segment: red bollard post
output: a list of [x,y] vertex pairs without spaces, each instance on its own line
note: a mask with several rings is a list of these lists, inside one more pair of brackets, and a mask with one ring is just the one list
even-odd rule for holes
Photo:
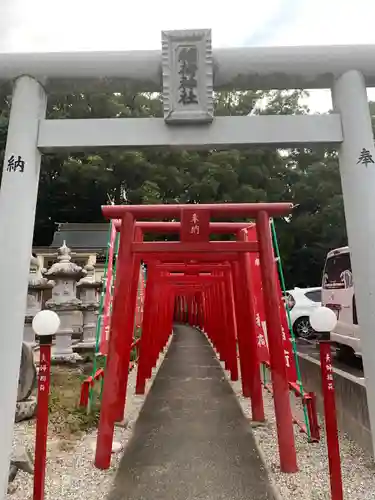
[[50,379],[51,351],[52,339],[52,335],[39,337],[40,345],[40,362],[38,380],[38,398],[35,447],[34,476],[33,500],[44,500],[45,473],[48,424],[48,411],[49,401]]
[[33,320],[32,326],[35,333],[39,335],[40,351],[40,358],[38,378],[38,396],[35,449],[34,470],[33,500],[44,500],[45,478],[47,439],[48,426],[49,404],[50,376],[52,336],[56,333],[60,325],[60,320],[58,316],[55,312],[48,310],[43,310],[36,314]]
[[309,392],[305,394],[304,398],[307,410],[310,428],[310,442],[320,442],[320,430],[317,413],[316,396],[314,392]]
[[341,464],[336,413],[335,394],[333,377],[332,358],[330,341],[323,341],[320,341],[320,357],[323,395],[324,399],[324,406],[326,433],[328,456],[330,478],[331,494],[332,500],[343,500],[343,490],[342,483]]

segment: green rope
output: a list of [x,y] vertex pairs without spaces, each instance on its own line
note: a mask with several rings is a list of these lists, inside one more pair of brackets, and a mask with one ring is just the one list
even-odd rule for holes
[[[289,307],[286,304],[287,319],[289,331],[292,341],[292,346],[295,363],[296,367],[297,375],[297,380],[300,390],[302,398],[304,395],[304,390],[302,382],[301,374],[297,352],[296,347],[296,341],[292,326]],[[286,290],[285,281],[279,248],[274,221],[275,220],[271,219],[271,227],[274,250],[277,258],[280,281],[282,291],[285,296]],[[309,440],[311,436],[307,409],[304,403],[303,406],[304,418],[308,436]]]
[[[104,307],[105,287],[106,286],[102,287],[98,312],[98,319],[96,327],[95,351],[93,363],[92,377],[94,377],[97,370],[97,356],[99,351],[100,337],[102,318],[103,309]],[[110,241],[112,225],[110,222],[108,231],[107,244],[106,256],[104,269],[103,280],[105,285],[108,269],[108,265],[110,246]],[[92,407],[93,397],[94,392],[93,387],[90,387],[89,394],[89,400],[88,413],[90,412]]]
[[263,385],[265,386],[267,383],[267,371],[266,366],[263,362],[262,364],[262,368],[263,380]]

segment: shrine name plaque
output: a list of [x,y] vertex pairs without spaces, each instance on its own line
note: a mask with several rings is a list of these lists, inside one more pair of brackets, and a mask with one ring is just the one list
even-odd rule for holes
[[162,31],[162,56],[163,90],[164,118],[167,124],[210,123],[213,119],[213,66],[211,36],[211,30],[180,30],[176,31]]

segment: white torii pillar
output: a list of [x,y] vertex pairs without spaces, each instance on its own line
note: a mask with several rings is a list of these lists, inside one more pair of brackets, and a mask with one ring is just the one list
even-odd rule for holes
[[354,279],[356,300],[360,330],[360,335],[367,394],[368,406],[371,428],[373,449],[375,453],[375,293],[375,162],[375,154],[374,141],[365,82],[363,75],[355,69],[345,73],[335,81],[332,91],[333,109],[341,114],[344,139],[339,152],[340,170],[349,245]]
[[39,178],[41,156],[37,149],[37,142],[39,118],[45,117],[46,105],[46,98],[42,85],[29,76],[21,76],[15,81],[9,123],[0,196],[0,246],[1,250],[0,269],[0,441],[0,499],[5,500],[8,482],[10,456],[12,448],[14,417],[16,404],[18,379],[27,295],[29,265],[32,245]]

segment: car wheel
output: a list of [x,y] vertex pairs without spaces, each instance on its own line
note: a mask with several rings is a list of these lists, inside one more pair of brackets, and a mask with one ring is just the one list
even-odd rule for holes
[[296,320],[293,326],[293,329],[295,336],[308,340],[313,338],[317,335],[316,334],[315,330],[313,329],[311,325],[308,317],[301,317]]

